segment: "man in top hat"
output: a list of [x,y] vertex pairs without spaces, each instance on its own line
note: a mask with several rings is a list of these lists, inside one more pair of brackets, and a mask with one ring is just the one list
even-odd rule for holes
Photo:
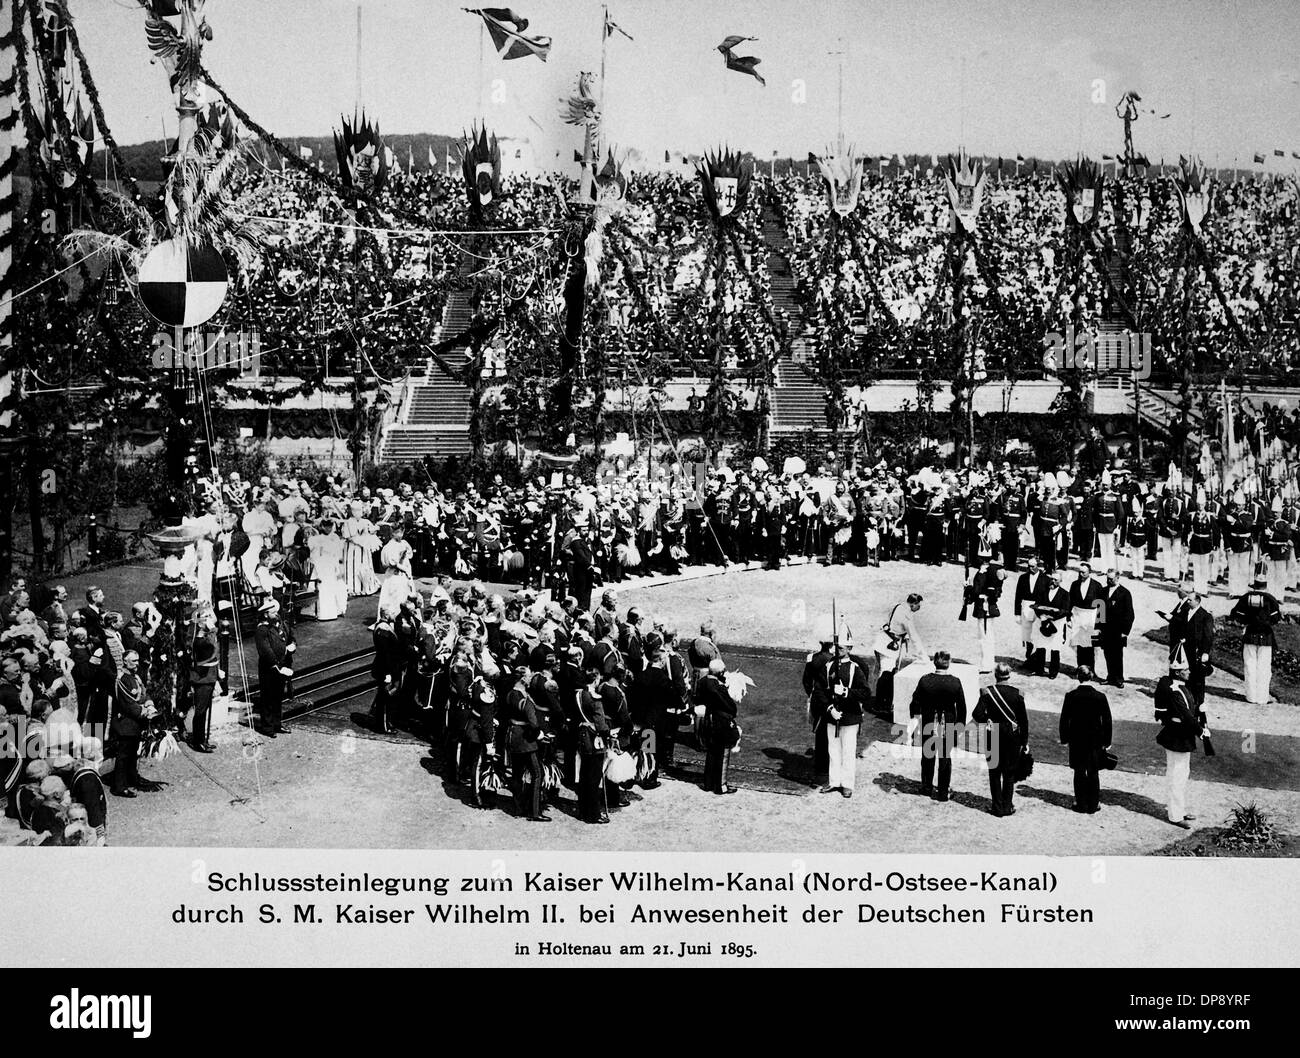
[[1065,695],[1059,721],[1059,741],[1069,747],[1068,763],[1074,773],[1074,812],[1095,813],[1099,811],[1100,779],[1100,755],[1110,746],[1112,737],[1112,718],[1107,697],[1092,684],[1093,674],[1088,666],[1080,666],[1077,672],[1078,685]]
[[1236,602],[1229,618],[1243,625],[1243,670],[1246,698],[1249,703],[1259,705],[1269,704],[1273,700],[1270,694],[1272,654],[1276,641],[1273,627],[1282,617],[1277,599],[1268,591],[1250,591],[1243,594]]
[[[922,738],[921,792],[943,802],[949,801],[952,765],[950,756],[953,740],[953,725],[965,723],[967,715],[967,706],[963,687],[959,679],[949,671],[951,660],[948,650],[938,650],[933,657],[934,672],[920,676],[909,709],[910,716],[918,719]],[[937,761],[938,785],[934,784]]]
[[272,598],[266,598],[258,608],[258,622],[255,632],[255,643],[258,655],[258,664],[260,733],[272,738],[281,733],[287,734],[290,730],[282,723],[282,708],[288,682],[293,673],[291,662],[296,646],[280,618],[280,604]]

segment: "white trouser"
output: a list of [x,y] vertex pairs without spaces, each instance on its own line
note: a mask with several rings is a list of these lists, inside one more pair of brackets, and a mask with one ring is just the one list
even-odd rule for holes
[[1161,548],[1164,564],[1164,574],[1167,579],[1181,581],[1185,570],[1184,545],[1181,537],[1173,537],[1161,536]]
[[1210,583],[1209,576],[1210,554],[1193,554],[1191,558],[1193,578],[1193,589],[1203,597],[1208,594]]
[[976,620],[981,650],[981,672],[992,672],[996,661],[995,648],[996,633],[993,620],[986,618]]
[[1297,584],[1297,577],[1300,572],[1300,562],[1293,551],[1286,561],[1286,583],[1288,586]]
[[1280,605],[1284,598],[1287,581],[1287,570],[1288,564],[1286,560],[1267,559],[1265,564],[1266,574],[1266,590],[1278,600]]
[[1249,589],[1252,569],[1250,551],[1230,552],[1228,562],[1229,586],[1229,594],[1235,597],[1246,593]]
[[1115,557],[1115,531],[1108,533],[1098,533],[1098,539],[1100,568],[1103,572],[1114,567]]
[[1030,603],[1027,601],[1023,604],[1022,613],[1019,620],[1022,644],[1030,644],[1032,641],[1035,622],[1034,614]]
[[1267,704],[1270,697],[1272,654],[1272,647],[1268,645],[1257,645],[1243,644],[1243,672],[1246,698],[1249,703],[1258,705]]
[[1130,560],[1131,564],[1130,569],[1132,576],[1137,579],[1144,579],[1146,556],[1145,544],[1141,545],[1130,545]]
[[1166,749],[1166,773],[1168,781],[1168,818],[1170,822],[1182,822],[1186,816],[1187,804],[1187,786],[1190,773],[1191,752],[1177,752]]
[[828,758],[828,787],[849,790],[854,790],[857,738],[859,727],[857,723],[850,725],[838,725],[828,721],[827,732]]

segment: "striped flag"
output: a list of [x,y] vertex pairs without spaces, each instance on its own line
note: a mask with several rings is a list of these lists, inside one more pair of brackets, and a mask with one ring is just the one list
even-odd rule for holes
[[529,25],[528,20],[517,15],[512,9],[488,8],[484,9],[461,9],[468,13],[480,15],[501,58],[509,60],[530,56],[546,61],[552,44],[551,38],[547,36],[528,37],[523,32]]

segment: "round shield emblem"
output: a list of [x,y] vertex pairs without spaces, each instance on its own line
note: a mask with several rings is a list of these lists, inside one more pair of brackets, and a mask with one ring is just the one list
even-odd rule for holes
[[191,246],[177,239],[163,241],[148,254],[139,270],[139,297],[144,306],[156,320],[168,327],[197,327],[211,319],[222,306],[228,287],[228,273],[221,255],[211,246]]

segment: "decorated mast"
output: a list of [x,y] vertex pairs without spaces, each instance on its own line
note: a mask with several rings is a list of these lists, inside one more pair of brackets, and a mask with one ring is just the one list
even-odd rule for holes
[[6,584],[12,570],[12,522],[14,417],[18,401],[17,371],[14,356],[12,309],[10,300],[14,293],[13,247],[15,235],[13,220],[17,200],[13,177],[17,163],[14,136],[18,115],[17,109],[16,34],[21,32],[19,0],[0,0],[0,501],[0,577]]

